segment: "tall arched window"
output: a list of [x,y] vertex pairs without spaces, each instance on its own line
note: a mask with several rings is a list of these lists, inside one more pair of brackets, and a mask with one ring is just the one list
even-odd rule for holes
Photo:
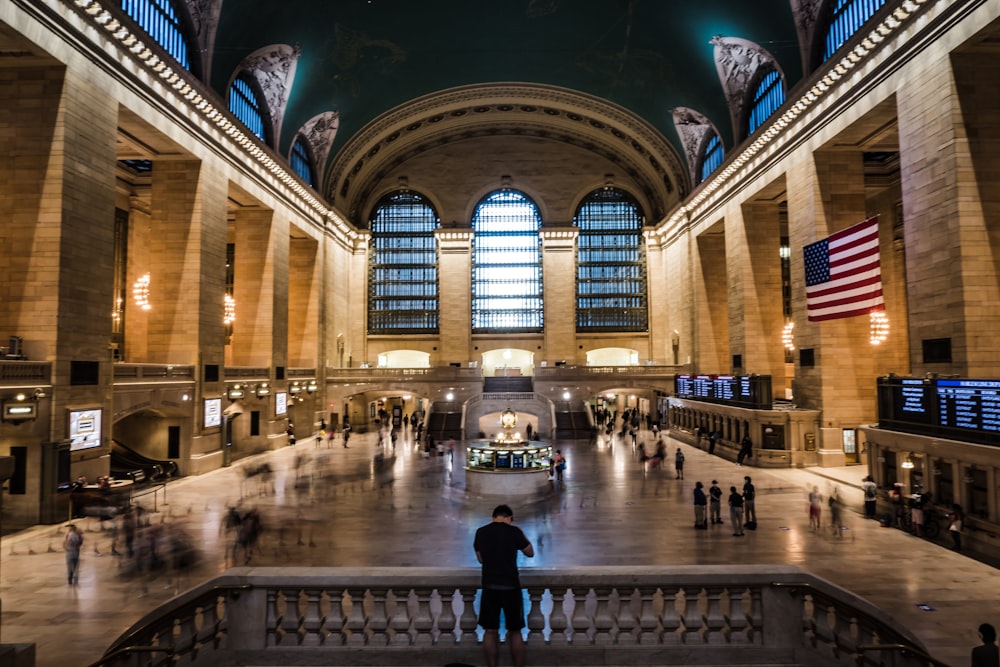
[[722,164],[724,157],[724,148],[717,134],[713,133],[706,143],[702,154],[699,183],[704,181]]
[[543,307],[540,227],[541,217],[536,205],[522,193],[511,190],[500,190],[487,195],[476,207],[472,221],[473,234],[472,281],[472,333],[542,332],[543,323]]
[[748,126],[748,135],[753,133],[785,102],[785,94],[781,77],[777,69],[771,68],[761,78],[756,88],[750,110]]
[[832,0],[822,60],[826,61],[863,25],[885,4],[885,0]]
[[296,139],[292,146],[290,154],[290,165],[294,172],[297,174],[312,187],[316,189],[316,179],[314,166],[309,150],[303,137],[300,135]]
[[233,82],[229,89],[228,104],[229,110],[255,135],[266,143],[270,143],[267,135],[265,119],[266,113],[262,97],[258,92],[256,84],[248,74],[242,72]]
[[370,221],[371,239],[369,266],[368,328],[369,334],[412,334],[435,333],[439,332],[439,294],[436,239],[434,233],[440,224],[436,212],[424,197],[416,193],[404,191],[387,195],[377,205]]
[[592,193],[583,200],[574,218],[574,224],[579,229],[577,257],[576,294],[576,324],[578,332],[605,332],[646,331],[648,327],[645,251],[642,232],[643,217],[636,202],[623,191],[613,188],[603,188]]
[[121,0],[121,6],[125,13],[174,58],[184,69],[191,70],[187,40],[180,16],[171,0]]

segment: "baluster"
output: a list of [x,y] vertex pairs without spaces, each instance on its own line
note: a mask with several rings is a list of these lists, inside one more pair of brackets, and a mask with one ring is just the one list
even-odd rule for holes
[[317,600],[317,608],[318,616],[316,628],[316,634],[319,644],[324,646],[335,645],[339,642],[334,636],[335,632],[330,626],[331,615],[334,611],[335,606],[332,602],[330,594],[325,590],[321,590]]
[[624,645],[638,644],[639,626],[639,615],[637,611],[637,603],[635,599],[637,591],[633,589],[618,589],[619,602],[615,616],[618,631],[613,643]]
[[544,616],[541,610],[541,603],[545,588],[528,588],[527,593],[530,607],[527,611],[527,616],[526,621],[528,634],[526,640],[527,646],[539,646],[545,644],[544,636],[545,620]]
[[618,627],[615,619],[620,601],[616,592],[613,601],[612,596],[614,589],[610,587],[595,587],[596,607],[593,619],[594,625],[594,631],[592,643],[599,645],[609,645],[615,643],[618,632]]
[[681,625],[677,610],[677,599],[678,589],[668,588],[662,590],[664,608],[661,619],[661,624],[663,628],[662,643],[668,645],[675,645],[681,643],[681,639],[678,631]]
[[421,588],[414,588],[414,595],[416,608],[411,617],[411,626],[409,631],[412,638],[411,643],[418,646],[429,646],[436,643],[434,633],[434,621],[431,611],[431,599],[435,589]]
[[388,615],[386,607],[386,597],[391,591],[379,588],[369,588],[369,592],[372,602],[372,609],[368,626],[370,631],[369,640],[369,645],[377,647],[387,646],[389,644],[390,636],[388,632]]
[[657,587],[638,587],[639,601],[637,643],[646,645],[659,643],[662,630],[659,625],[654,603]]
[[571,640],[574,645],[593,644],[593,635],[591,631],[591,620],[589,615],[586,610],[590,589],[573,589],[574,607],[572,615],[572,623]]
[[282,643],[287,633],[284,627],[284,621],[287,608],[287,600],[284,592],[278,589],[273,592],[273,597],[269,600],[268,611],[269,618],[268,619],[269,633],[274,637],[274,645],[278,645]]
[[387,593],[387,610],[390,621],[388,631],[388,645],[395,646],[409,646],[412,642],[412,638],[409,632],[411,623],[408,607],[409,592],[398,594],[391,590]]
[[351,591],[345,590],[344,594],[345,614],[346,619],[345,626],[345,645],[353,647],[361,647],[367,643],[367,635],[366,631],[367,619],[364,610],[364,591]]
[[567,627],[569,619],[567,617],[564,606],[566,602],[566,597],[567,589],[550,589],[553,605],[549,620],[550,628],[549,644],[556,646],[565,646],[568,642]]
[[[309,635],[310,607],[310,597],[305,590],[300,589],[297,594],[295,607],[296,615],[296,629],[295,627],[296,640],[299,645],[305,644]],[[315,622],[315,612],[313,612],[313,625]]]
[[459,625],[460,633],[458,643],[468,646],[476,644],[478,640],[476,633],[478,622],[474,606],[477,589],[473,588],[458,589],[462,599],[463,607],[459,621]]
[[338,593],[335,591],[329,594],[330,602],[330,609],[327,621],[327,626],[330,630],[331,636],[328,642],[333,645],[344,645],[346,641],[345,628],[346,630],[346,616],[344,612],[345,598],[345,592]]
[[721,597],[725,591],[724,587],[716,587],[714,586],[705,588],[707,599],[707,609],[706,614],[703,620],[705,628],[705,640],[707,644],[720,645],[727,643],[724,633],[725,623],[725,619],[721,610]]
[[440,642],[444,643],[445,645],[458,643],[458,638],[456,634],[456,618],[453,607],[455,600],[455,589],[449,589],[443,593],[439,592],[441,599],[442,611],[437,621],[438,633],[439,633],[435,643]]
[[682,641],[686,644],[704,644],[702,617],[699,610],[699,599],[701,591],[697,588],[685,588],[683,590],[685,603],[682,618],[683,628]]
[[763,643],[763,626],[762,603],[762,593],[759,587],[751,588],[751,598],[750,625],[747,631],[747,638],[750,643],[759,645]]
[[727,627],[723,631],[730,645],[741,645],[750,643],[749,632],[749,622],[745,606],[748,602],[746,594],[747,589],[741,588],[731,588],[727,590],[729,599],[728,614],[722,614]]

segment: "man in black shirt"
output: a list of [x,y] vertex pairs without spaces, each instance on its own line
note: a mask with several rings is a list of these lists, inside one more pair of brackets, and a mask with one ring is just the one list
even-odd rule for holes
[[525,663],[525,648],[521,630],[524,626],[524,616],[517,561],[518,550],[528,557],[534,556],[533,546],[521,529],[512,525],[513,513],[509,506],[502,504],[494,509],[491,522],[477,529],[474,541],[474,547],[478,561],[482,564],[482,594],[480,604],[479,624],[485,631],[483,644],[487,667],[496,667],[499,653],[499,623],[501,609],[504,613],[507,638],[514,667],[523,667]]

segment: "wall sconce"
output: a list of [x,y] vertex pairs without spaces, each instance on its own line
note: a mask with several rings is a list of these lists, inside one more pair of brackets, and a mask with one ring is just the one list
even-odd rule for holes
[[300,384],[296,382],[289,386],[288,391],[290,394],[295,395],[301,392],[303,388]]
[[782,343],[785,350],[792,353],[795,349],[794,342],[794,322],[790,322],[785,323],[782,333]]
[[147,273],[137,279],[133,285],[133,297],[136,305],[142,309],[147,311],[151,309],[150,300],[150,275]]
[[907,457],[901,464],[901,468],[908,470],[913,469],[915,465],[911,457],[907,455]]
[[223,321],[228,343],[233,333],[233,323],[235,320],[235,300],[233,296],[228,293],[224,295],[224,312]]
[[17,393],[12,400],[3,400],[2,405],[2,420],[11,423],[18,424],[24,421],[35,420],[37,417],[37,400],[39,391],[43,397],[45,393],[38,389],[32,394],[30,402],[28,395],[22,392]]
[[871,345],[879,345],[887,339],[889,332],[889,321],[884,311],[870,312],[870,341]]
[[227,396],[230,401],[232,401],[243,398],[245,395],[245,391],[242,385],[236,384],[230,387],[227,392]]
[[271,389],[268,383],[261,383],[256,386],[255,391],[256,397],[261,398],[267,396],[271,393]]

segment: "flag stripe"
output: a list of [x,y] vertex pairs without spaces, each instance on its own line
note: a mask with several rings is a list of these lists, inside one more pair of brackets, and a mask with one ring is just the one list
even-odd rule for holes
[[878,218],[874,217],[832,235],[827,239],[803,247],[805,259],[806,279],[807,314],[810,321],[820,321],[860,315],[884,309],[879,256]]

